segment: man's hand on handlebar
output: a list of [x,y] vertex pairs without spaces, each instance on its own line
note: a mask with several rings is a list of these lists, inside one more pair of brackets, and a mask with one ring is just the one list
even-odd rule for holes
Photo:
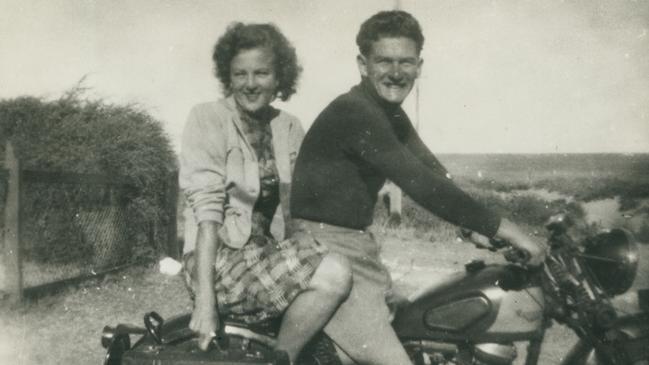
[[503,219],[495,237],[490,239],[483,235],[473,231],[461,229],[460,234],[462,238],[471,242],[478,248],[487,249],[493,251],[497,251],[502,248],[511,247],[504,251],[505,258],[509,261],[520,263],[530,266],[538,266],[543,263],[546,253],[546,248],[545,244],[526,234],[515,224],[505,219]]
[[497,247],[491,244],[491,240],[487,237],[474,231],[469,230],[462,228],[460,230],[460,235],[463,240],[466,240],[474,244],[477,248],[482,249],[487,249],[492,251],[496,251]]
[[545,244],[534,237],[524,233],[520,227],[508,220],[503,218],[495,237],[504,240],[510,244],[514,248],[526,253],[529,257],[525,264],[529,266],[539,266],[544,262],[547,252],[547,248]]

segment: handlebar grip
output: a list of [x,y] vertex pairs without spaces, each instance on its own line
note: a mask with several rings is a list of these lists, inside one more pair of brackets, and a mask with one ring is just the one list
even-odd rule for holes
[[491,238],[489,241],[492,247],[496,250],[507,247],[512,246],[506,241],[501,239],[495,238]]
[[506,260],[513,263],[526,263],[530,260],[531,256],[529,252],[515,248],[511,247],[512,248],[507,249],[503,254]]
[[496,243],[497,239],[491,239],[487,237],[481,235],[475,232],[465,228],[460,228],[458,235],[463,241],[467,241],[471,243],[479,249],[487,249],[494,252],[500,248],[506,246],[503,241],[497,241]]

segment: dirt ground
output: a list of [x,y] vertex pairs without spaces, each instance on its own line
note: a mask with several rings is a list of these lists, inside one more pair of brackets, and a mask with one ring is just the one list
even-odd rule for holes
[[[469,243],[460,241],[452,243],[432,242],[419,239],[404,240],[391,236],[380,236],[382,244],[382,255],[384,262],[391,271],[396,292],[407,296],[419,288],[439,282],[452,273],[464,270],[464,264],[474,259],[481,259],[488,263],[503,262],[501,255],[485,250],[479,250]],[[539,364],[546,365],[558,364],[578,338],[567,328],[555,323],[548,331],[543,345]],[[649,288],[649,244],[639,244],[639,259],[638,274],[631,290]],[[517,344],[518,356],[515,365],[523,364],[526,352],[524,344]]]
[[[105,353],[99,341],[102,328],[106,325],[115,325],[119,323],[141,324],[143,313],[153,310],[158,311],[164,318],[187,312],[192,308],[180,276],[170,277],[159,273],[156,266],[148,268],[134,268],[99,281],[36,301],[27,303],[22,308],[12,309],[0,306],[0,364],[80,364],[100,364]],[[472,259],[481,258],[488,262],[500,261],[500,256],[476,249],[468,243],[442,243],[413,238],[400,238],[396,235],[377,234],[382,246],[384,261],[392,273],[396,290],[405,295],[411,294],[414,290],[441,280],[449,274],[463,269],[463,264]],[[566,328],[555,325],[550,329],[542,350],[541,364],[548,365],[557,364],[576,339]],[[649,245],[641,245],[639,274],[636,287],[649,287]],[[523,346],[518,346],[519,357],[515,364],[522,364],[525,353]]]

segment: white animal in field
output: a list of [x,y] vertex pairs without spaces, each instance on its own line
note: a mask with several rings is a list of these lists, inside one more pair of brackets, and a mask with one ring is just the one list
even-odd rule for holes
[[402,209],[402,191],[397,185],[392,182],[388,180],[381,189],[378,193],[379,201],[383,201],[387,208],[389,213],[388,225],[394,226],[398,226],[401,221]]

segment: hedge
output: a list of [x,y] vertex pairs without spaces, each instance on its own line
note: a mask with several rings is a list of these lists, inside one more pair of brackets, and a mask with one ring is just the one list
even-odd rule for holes
[[[169,140],[160,123],[138,105],[116,105],[100,100],[91,100],[84,98],[84,89],[76,87],[54,101],[31,96],[0,100],[0,148],[3,152],[7,140],[11,141],[22,168],[46,171],[113,175],[124,177],[131,187],[126,206],[128,213],[128,224],[132,234],[141,233],[150,221],[163,221],[167,219],[165,208],[165,183],[177,168],[177,162]],[[73,237],[61,237],[67,226],[69,219],[59,217],[53,227],[46,228],[50,237],[36,256],[44,258],[51,252],[73,245],[82,247],[83,243]],[[85,199],[91,196],[107,196],[96,191],[90,192],[77,189],[72,200],[87,201],[82,210],[102,199]],[[33,193],[41,201],[54,202],[53,194],[61,194],[47,189]],[[32,215],[57,215],[55,209],[49,212],[40,212],[34,208]],[[80,253],[88,248],[75,247]],[[31,217],[35,223],[41,218]],[[43,246],[43,242],[34,244]]]

